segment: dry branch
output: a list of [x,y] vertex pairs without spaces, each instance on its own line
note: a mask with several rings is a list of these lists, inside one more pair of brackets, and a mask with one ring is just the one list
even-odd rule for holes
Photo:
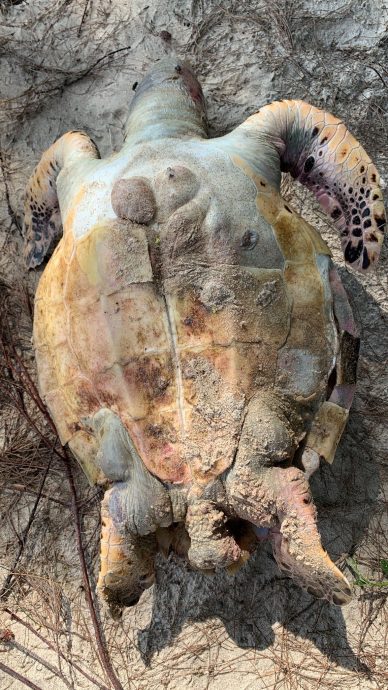
[[42,690],[42,688],[31,681],[18,672],[12,669],[0,661],[0,669],[4,671],[8,675],[19,681],[24,685],[34,690]]
[[[0,391],[5,399],[25,421],[29,430],[36,435],[50,453],[48,461],[42,475],[36,497],[27,524],[22,533],[14,560],[0,592],[0,600],[6,601],[11,593],[11,585],[17,575],[17,567],[22,557],[30,530],[36,516],[45,483],[49,474],[54,456],[63,463],[69,484],[71,501],[71,511],[76,535],[78,556],[83,579],[86,599],[92,623],[101,665],[114,690],[124,690],[113,669],[96,610],[96,603],[92,593],[83,544],[78,499],[71,465],[72,461],[67,449],[57,447],[58,441],[55,426],[40,396],[31,374],[20,354],[20,343],[16,337],[15,319],[21,319],[28,300],[21,298],[24,293],[23,289],[17,291],[4,284],[1,287],[0,304],[1,325],[0,340],[0,351],[2,355],[3,372],[0,383]],[[15,305],[13,298],[19,295],[19,302]]]

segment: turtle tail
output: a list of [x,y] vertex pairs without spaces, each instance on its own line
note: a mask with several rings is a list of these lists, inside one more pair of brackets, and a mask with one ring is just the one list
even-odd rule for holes
[[288,172],[312,191],[340,233],[342,247],[346,262],[358,270],[365,271],[377,261],[381,249],[386,221],[379,174],[375,166],[363,148],[347,129],[344,123],[330,114],[302,101],[286,100],[265,105],[259,112],[247,119],[241,127],[247,136],[260,139],[261,144],[268,143],[275,148],[279,157],[281,172]]
[[72,164],[83,158],[100,158],[98,150],[93,141],[83,132],[73,131],[63,135],[43,154],[28,182],[25,195],[24,216],[24,235],[25,239],[24,256],[27,268],[34,268],[43,262],[46,255],[52,250],[62,234],[62,224],[57,194],[56,182],[58,174],[64,167]]

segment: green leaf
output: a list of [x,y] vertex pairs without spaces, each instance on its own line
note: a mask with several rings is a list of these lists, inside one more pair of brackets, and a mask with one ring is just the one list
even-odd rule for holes
[[[349,557],[346,560],[348,565],[353,572],[355,579],[353,583],[361,587],[369,587],[384,588],[388,587],[388,580],[376,581],[365,578],[361,573],[358,564],[353,558]],[[380,562],[381,567],[384,575],[388,575],[388,559],[382,559]]]
[[383,576],[388,576],[388,559],[382,559],[380,562],[382,573],[385,575]]

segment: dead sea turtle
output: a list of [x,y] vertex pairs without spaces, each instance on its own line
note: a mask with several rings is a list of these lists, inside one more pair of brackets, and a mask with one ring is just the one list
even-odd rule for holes
[[104,482],[107,488],[102,505],[101,565],[98,587],[114,615],[135,602],[153,580],[155,552],[171,547],[186,555],[192,565],[206,572],[218,567],[236,569],[256,546],[256,534],[268,533],[279,567],[315,596],[343,605],[352,595],[348,583],[321,546],[308,480],[322,457],[331,462],[345,424],[354,391],[358,343],[357,330],[345,292],[325,241],[279,195],[281,171],[287,171],[312,190],[339,230],[347,264],[365,272],[378,260],[385,220],[378,173],[371,160],[339,119],[304,102],[291,100],[268,104],[225,137],[207,139],[203,92],[191,70],[183,61],[168,59],[157,63],[138,88],[130,108],[124,147],[106,160],[100,160],[97,148],[84,132],[68,132],[46,151],[28,183],[25,212],[27,266],[36,267],[63,231],[63,236],[42,275],[36,295],[34,335],[40,389],[64,445],[68,444],[91,482]]

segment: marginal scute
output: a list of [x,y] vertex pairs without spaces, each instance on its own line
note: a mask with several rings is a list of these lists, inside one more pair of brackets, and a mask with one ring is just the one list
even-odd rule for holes
[[107,479],[99,468],[96,463],[96,457],[99,447],[98,442],[94,435],[89,431],[82,429],[75,432],[75,433],[69,441],[69,446],[72,452],[80,464],[87,478],[91,485],[98,484],[103,484],[107,482]]
[[[332,402],[326,401],[322,405],[315,417],[311,428],[306,439],[306,446],[315,451],[329,463],[333,462],[336,450],[346,424],[349,414],[348,410]],[[335,428],[336,434],[332,435]]]

